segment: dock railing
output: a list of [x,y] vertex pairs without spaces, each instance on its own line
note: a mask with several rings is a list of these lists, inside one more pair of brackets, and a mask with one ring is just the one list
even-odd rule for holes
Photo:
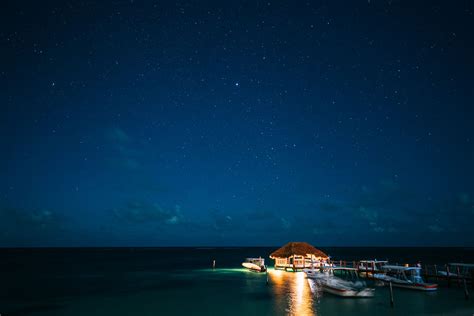
[[[460,266],[451,266],[448,264],[443,265],[431,264],[425,264],[421,266],[418,264],[409,264],[406,266],[417,266],[422,267],[421,274],[425,281],[430,282],[439,282],[445,284],[449,287],[453,284],[456,284],[459,288],[463,287],[465,283],[474,288],[474,268],[467,271],[461,271]],[[374,272],[376,273],[374,265],[360,264],[366,262],[360,261],[333,260],[329,262],[336,266],[352,268],[356,268],[360,276],[370,279],[373,279]]]
[[434,264],[430,265],[427,264],[422,267],[422,275],[425,280],[433,282],[433,281],[446,283],[449,288],[454,282],[458,287],[462,287],[464,283],[469,284],[474,288],[474,268],[466,272],[461,271],[459,266],[451,266],[448,264],[442,265],[438,265]]
[[372,264],[370,267],[366,264],[363,268],[360,261],[352,261],[340,260],[336,260],[331,262],[333,264],[340,267],[354,268],[357,269],[359,275],[360,275],[369,279],[373,278],[374,273],[376,273],[375,268]]
[[[420,264],[402,264],[396,263],[396,265],[400,265],[416,267],[421,267],[421,275],[426,282],[436,283],[440,285],[445,285],[449,287],[453,284],[457,284],[458,289],[463,287],[465,298],[469,300],[469,293],[468,288],[470,285],[474,290],[474,268],[467,269],[461,269],[459,265],[453,265],[447,264],[443,265],[435,264],[425,264],[421,266]],[[357,269],[359,276],[369,279],[374,280],[374,274],[378,272],[375,268],[375,264],[367,265],[367,261],[330,260],[332,261],[328,262],[334,266],[353,268]]]

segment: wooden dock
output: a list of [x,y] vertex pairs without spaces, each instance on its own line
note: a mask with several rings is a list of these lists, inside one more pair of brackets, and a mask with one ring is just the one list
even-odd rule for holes
[[474,289],[474,270],[471,270],[469,275],[461,274],[460,267],[455,267],[454,271],[450,271],[450,267],[447,263],[446,265],[442,266],[443,270],[442,271],[446,271],[446,275],[438,273],[442,269],[437,265],[422,265],[422,275],[425,280],[438,283],[440,282],[445,283],[449,288],[452,284],[456,284],[459,287],[463,287],[464,282],[471,285]]
[[[470,269],[470,274],[466,275],[461,273],[459,266],[455,267],[453,272],[453,267],[447,264],[441,266],[433,264],[433,265],[422,265],[421,275],[426,281],[439,283],[447,285],[448,287],[455,285],[458,287],[464,287],[464,283],[474,288],[474,269]],[[330,262],[333,264],[341,267],[356,268],[360,276],[369,279],[373,279],[373,274],[377,272],[373,268],[360,269],[360,261],[352,261],[338,260]],[[439,272],[446,272],[444,274]],[[410,266],[416,266],[415,264]]]

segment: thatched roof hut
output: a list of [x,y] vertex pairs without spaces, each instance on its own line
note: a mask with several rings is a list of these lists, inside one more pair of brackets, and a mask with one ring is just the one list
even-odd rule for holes
[[275,268],[285,268],[283,269],[291,268],[295,271],[298,269],[302,269],[306,267],[319,266],[325,263],[329,260],[329,256],[322,251],[316,248],[305,242],[290,242],[285,245],[279,249],[273,252],[270,256],[271,259],[275,259]]
[[301,256],[314,255],[315,257],[328,258],[326,254],[320,250],[305,242],[290,242],[285,245],[272,253],[269,257],[273,259],[276,258],[286,258],[292,255],[299,255]]

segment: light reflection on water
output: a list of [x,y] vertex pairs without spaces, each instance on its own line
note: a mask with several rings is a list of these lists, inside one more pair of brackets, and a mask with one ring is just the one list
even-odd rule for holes
[[[271,283],[271,287],[274,293],[277,306],[285,306],[285,313],[291,315],[316,315],[316,311],[313,307],[313,295],[303,272],[297,272],[295,273],[278,270],[268,270],[269,280]],[[282,302],[282,300],[286,300],[286,302]]]

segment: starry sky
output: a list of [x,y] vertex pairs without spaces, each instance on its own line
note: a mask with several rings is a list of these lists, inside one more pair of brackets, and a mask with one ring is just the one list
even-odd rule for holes
[[473,246],[474,198],[474,43],[474,5],[472,1],[170,1],[4,1],[0,15],[0,247],[49,246],[246,246],[279,245],[288,241],[304,241],[323,246]]

